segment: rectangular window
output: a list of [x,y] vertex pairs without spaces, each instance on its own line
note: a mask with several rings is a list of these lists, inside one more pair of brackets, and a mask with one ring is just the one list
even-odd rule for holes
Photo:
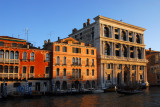
[[12,43],[12,47],[17,47],[17,43]]
[[56,46],[56,51],[60,51],[60,46]]
[[108,80],[110,80],[110,74],[108,74]]
[[66,76],[66,69],[64,69],[63,72],[63,76]]
[[23,46],[23,44],[18,44],[18,45],[21,49]]
[[59,75],[59,68],[58,67],[56,72],[58,77]]
[[94,68],[92,71],[92,76],[94,76]]
[[46,67],[45,70],[45,74],[49,74],[49,67]]
[[31,66],[30,69],[30,73],[34,73],[34,66]]
[[110,69],[111,67],[110,63],[109,65],[108,63],[106,66],[107,69]]
[[4,42],[0,42],[0,46],[4,46]]
[[89,50],[87,48],[86,50],[86,54],[89,54]]
[[140,75],[140,79],[143,79],[143,77],[144,76]]
[[63,52],[67,52],[67,47],[64,46],[63,48]]
[[46,61],[49,61],[50,59],[49,53],[46,53]]
[[89,69],[87,69],[87,76],[89,76]]
[[81,78],[81,69],[79,69],[79,78]]
[[73,46],[72,51],[72,53],[81,53],[81,48],[74,48]]
[[94,59],[92,59],[92,66],[94,66]]
[[94,50],[91,50],[91,54],[94,55]]
[[25,67],[23,67],[23,73],[26,73],[27,68]]

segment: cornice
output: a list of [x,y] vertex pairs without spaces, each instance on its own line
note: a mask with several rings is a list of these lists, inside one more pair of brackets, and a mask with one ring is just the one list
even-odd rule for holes
[[118,21],[107,17],[101,16],[100,15],[94,18],[95,22],[97,20],[103,20],[114,23],[125,26],[136,29],[144,31],[147,29],[140,27],[126,23],[122,22],[123,21]]

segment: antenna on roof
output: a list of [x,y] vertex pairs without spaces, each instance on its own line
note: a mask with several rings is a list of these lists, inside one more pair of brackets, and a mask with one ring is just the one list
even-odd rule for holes
[[29,31],[28,26],[25,30],[25,38],[27,41],[28,43],[28,29]]

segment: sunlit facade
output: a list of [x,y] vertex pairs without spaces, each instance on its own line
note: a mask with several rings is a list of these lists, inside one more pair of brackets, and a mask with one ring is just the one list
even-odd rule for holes
[[44,89],[44,84],[46,88],[45,89],[46,91],[49,90],[49,74],[50,70],[49,63],[50,62],[49,55],[49,51],[45,50],[42,50],[34,47],[30,44],[27,43],[26,40],[5,36],[0,36],[0,78],[1,92],[3,89],[3,83],[4,79],[7,87],[8,93],[12,92],[16,92],[18,87],[21,86],[26,86],[26,82],[28,79],[28,83],[29,85],[32,89],[32,91],[43,91]]
[[98,63],[97,65],[98,79],[98,84],[100,87],[104,87],[108,86],[112,84],[117,85],[127,85],[133,83],[131,84],[141,83],[143,82],[147,84],[147,70],[146,66],[147,62],[145,55],[144,32],[146,29],[119,21],[105,17],[101,16],[98,16],[94,18],[95,22],[91,23],[90,24],[90,19],[87,20],[87,23],[83,23],[83,28],[79,30],[75,28],[73,29],[72,34],[69,35],[69,37],[73,37],[77,40],[85,42],[87,44],[93,44],[91,45],[97,48]]

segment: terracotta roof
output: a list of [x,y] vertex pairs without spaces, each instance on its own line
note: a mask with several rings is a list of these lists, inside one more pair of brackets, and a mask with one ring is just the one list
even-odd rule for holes
[[0,36],[0,39],[13,41],[26,42],[26,40],[17,38],[12,37],[8,36]]

